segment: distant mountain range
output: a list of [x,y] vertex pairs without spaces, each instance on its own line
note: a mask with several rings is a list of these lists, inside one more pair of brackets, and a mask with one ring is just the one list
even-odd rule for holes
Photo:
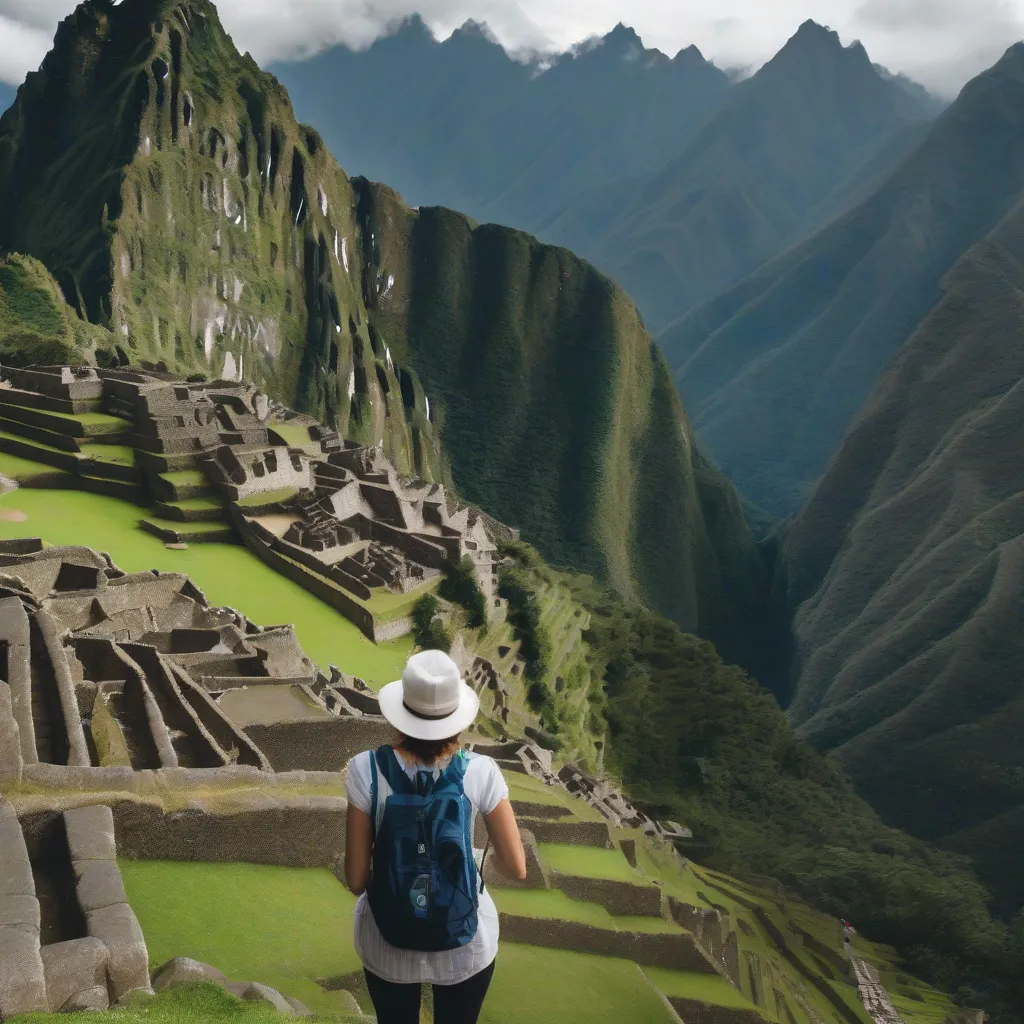
[[16,93],[16,89],[0,81],[0,114],[4,111],[13,103]]
[[[808,21],[774,59],[750,80],[737,84],[691,46],[672,57],[644,47],[636,32],[620,24],[612,32],[555,59],[550,67],[515,62],[481,27],[470,22],[440,43],[417,16],[363,52],[336,46],[304,62],[279,64],[270,68],[288,88],[299,117],[316,125],[344,165],[368,177],[387,179],[411,203],[457,207],[477,219],[514,225],[587,256],[631,291],[651,328],[665,324],[753,269],[856,194],[855,181],[869,179],[899,156],[906,129],[936,113],[937,104],[920,86],[873,66],[859,43],[844,49],[836,34]],[[366,88],[373,88],[374,103],[365,103]]]

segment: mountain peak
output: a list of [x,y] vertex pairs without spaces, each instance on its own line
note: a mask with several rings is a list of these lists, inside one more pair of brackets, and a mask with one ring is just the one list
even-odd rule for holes
[[708,64],[709,63],[699,48],[696,45],[692,44],[679,50],[672,59],[674,64],[685,65],[689,65]]
[[626,25],[620,21],[616,25],[610,32],[605,35],[604,40],[606,44],[610,43],[621,46],[624,45],[643,46],[641,38],[633,28]]
[[809,18],[801,24],[797,31],[780,51],[780,55],[790,49],[803,52],[811,50],[820,51],[827,49],[833,52],[839,52],[843,47],[837,32]]

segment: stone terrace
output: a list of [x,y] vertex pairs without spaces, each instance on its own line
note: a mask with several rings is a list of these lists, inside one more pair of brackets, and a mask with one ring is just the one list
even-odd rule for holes
[[478,510],[456,503],[441,485],[401,478],[380,449],[361,447],[307,417],[280,406],[251,385],[228,381],[187,382],[158,371],[55,367],[4,368],[0,388],[0,451],[51,466],[55,472],[36,477],[33,486],[78,487],[154,507],[139,523],[172,546],[241,539],[268,565],[315,593],[353,621],[375,642],[392,639],[411,630],[411,609],[418,597],[438,583],[445,562],[471,557],[491,615],[503,613],[496,591],[496,540],[516,533]]

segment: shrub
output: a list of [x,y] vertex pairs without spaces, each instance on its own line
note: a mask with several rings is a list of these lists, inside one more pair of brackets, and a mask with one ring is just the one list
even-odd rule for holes
[[430,594],[426,594],[414,606],[412,615],[415,642],[421,649],[434,649],[449,652],[454,639],[450,630],[438,617],[440,606],[437,598]]
[[443,578],[438,591],[442,597],[466,609],[469,614],[467,625],[471,628],[478,628],[486,624],[486,602],[484,596],[477,583],[475,564],[470,556],[466,555],[459,562],[447,561],[443,568]]

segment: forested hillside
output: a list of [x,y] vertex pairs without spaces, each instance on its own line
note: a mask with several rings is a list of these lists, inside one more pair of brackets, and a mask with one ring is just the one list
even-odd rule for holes
[[1024,651],[1024,485],[1019,456],[1024,440],[1024,325],[1019,298],[1024,282],[1024,216],[1017,205],[986,238],[970,248],[943,280],[943,296],[885,373],[787,537],[784,554],[787,599],[794,610],[798,655],[790,717],[818,748],[831,751],[887,821],[972,856],[1008,910],[1024,902],[1024,874],[1017,852],[1024,841],[1024,756],[1019,739],[1024,720],[1018,671]]

